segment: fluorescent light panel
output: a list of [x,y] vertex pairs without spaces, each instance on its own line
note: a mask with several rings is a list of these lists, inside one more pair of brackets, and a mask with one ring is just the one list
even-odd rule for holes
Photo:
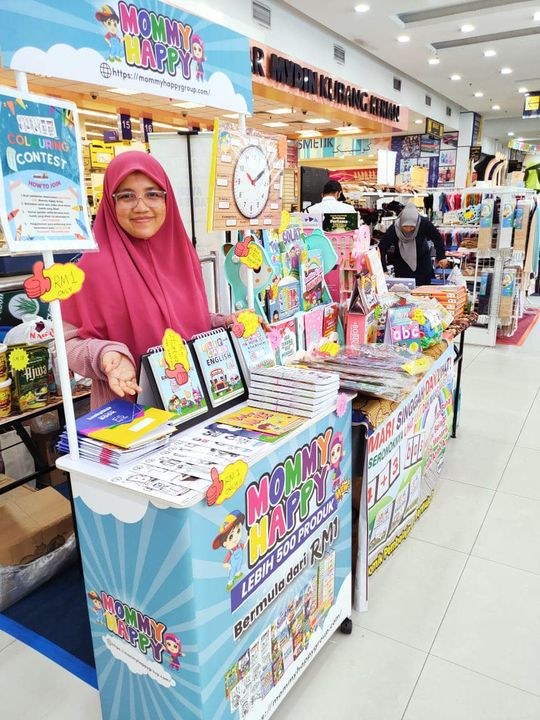
[[308,118],[304,121],[311,124],[321,124],[328,123],[331,121],[325,118]]
[[292,114],[293,112],[292,108],[278,108],[273,110],[269,110],[268,113],[274,115],[279,115]]
[[285,122],[276,121],[274,122],[266,122],[262,124],[266,126],[274,128],[284,127],[288,127],[289,124]]
[[133,90],[134,89],[122,88],[110,88],[106,89],[107,92],[119,94],[129,96],[129,95],[133,95],[140,94],[139,91]]

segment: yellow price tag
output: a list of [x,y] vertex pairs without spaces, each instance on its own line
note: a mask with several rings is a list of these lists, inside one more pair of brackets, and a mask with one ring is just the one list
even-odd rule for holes
[[208,505],[221,504],[226,500],[232,497],[244,483],[248,472],[248,465],[244,460],[239,460],[230,464],[220,473],[215,469],[212,470],[211,475],[212,483],[207,492],[207,501]]
[[85,277],[84,271],[75,264],[71,263],[55,263],[50,267],[42,271],[45,278],[49,278],[51,282],[51,289],[40,297],[45,302],[50,302],[53,300],[63,300],[67,299],[81,290]]
[[28,365],[29,361],[29,357],[26,351],[22,348],[16,348],[9,354],[9,361],[11,368],[15,371],[22,371],[26,369]]
[[335,356],[339,352],[340,348],[340,344],[333,342],[327,342],[320,346],[319,349],[320,352],[327,354],[331,356]]
[[248,244],[248,254],[244,256],[239,257],[239,261],[243,264],[252,269],[257,269],[261,267],[263,263],[263,254],[262,250],[259,245],[253,242]]
[[251,311],[243,311],[238,314],[237,318],[237,322],[242,325],[243,325],[244,329],[242,337],[249,337],[256,333],[260,323],[258,315]]
[[163,344],[165,361],[168,368],[172,371],[179,365],[183,367],[187,372],[190,369],[187,351],[185,344],[181,336],[176,332],[170,328],[167,328],[164,334],[162,344]]
[[290,214],[288,210],[283,210],[281,214],[281,220],[279,229],[279,233],[283,232],[289,227],[291,220]]

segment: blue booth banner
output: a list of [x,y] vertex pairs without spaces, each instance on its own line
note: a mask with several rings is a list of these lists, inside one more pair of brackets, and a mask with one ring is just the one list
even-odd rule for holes
[[244,485],[222,503],[209,506],[203,501],[185,509],[122,486],[112,475],[111,481],[90,477],[88,462],[82,467],[69,459],[60,464],[71,472],[103,719],[162,720],[226,719],[259,720],[270,717],[299,676],[351,611],[351,406],[341,418],[334,413],[290,435],[250,466]]
[[8,88],[0,88],[0,220],[11,252],[40,252],[45,250],[68,251],[96,248],[86,210],[86,193],[84,189],[84,174],[76,108],[72,103],[26,94],[21,94]]
[[104,3],[90,1],[50,0],[16,3],[11,0],[0,0],[1,13],[0,38],[4,66],[16,70],[156,95],[240,113],[252,113],[252,87],[249,39],[229,29],[195,16],[159,0],[139,0]]

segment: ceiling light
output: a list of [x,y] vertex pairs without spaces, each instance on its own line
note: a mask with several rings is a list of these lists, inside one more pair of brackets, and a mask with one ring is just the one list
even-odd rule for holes
[[480,98],[484,96],[484,93],[482,91],[478,91],[474,93],[474,97]]
[[316,137],[321,136],[321,132],[314,130],[303,130],[298,133],[303,137]]
[[231,113],[229,114],[224,114],[223,118],[224,117],[232,119],[237,119],[239,118],[239,114],[237,113]]
[[289,124],[285,122],[275,121],[273,122],[267,122],[262,124],[265,125],[265,126],[275,128],[283,127],[287,127]]
[[500,110],[500,105],[496,104],[492,106],[492,110],[496,111]]
[[506,75],[510,74],[513,72],[511,68],[507,67],[503,67],[500,71],[501,74]]
[[369,4],[363,3],[359,3],[361,4],[357,4],[354,8],[355,12],[359,13],[363,13],[367,12],[371,9],[370,8]]
[[528,89],[526,87],[522,86],[518,88],[518,93],[523,94],[528,92]]
[[288,114],[292,114],[293,110],[290,108],[284,107],[286,108],[279,108],[271,110],[268,111],[269,114],[276,115]]
[[82,108],[78,110],[79,114],[94,117],[108,118],[117,120],[117,115],[115,114],[83,109]]
[[94,137],[98,137],[103,138],[103,133],[100,133],[91,131],[87,131],[86,134],[87,137],[91,136]]
[[361,129],[356,126],[346,126],[344,127],[335,128],[335,130],[340,134],[344,134],[361,133],[362,131]]
[[401,35],[397,37],[397,41],[401,43],[406,43],[410,41],[410,36],[406,35]]
[[325,118],[308,118],[304,121],[311,124],[319,124],[328,123],[331,121]]
[[457,74],[454,74],[450,76],[450,79],[453,81],[457,81],[461,80],[461,75]]
[[515,133],[513,132],[509,132],[506,134],[510,137],[514,136]]
[[540,22],[540,12],[535,12],[533,16],[533,20],[536,22]]
[[519,137],[518,136],[517,141],[520,142],[524,141],[524,138],[523,137]]
[[466,33],[471,32],[475,30],[475,26],[471,24],[465,24],[460,27],[461,32]]
[[93,127],[102,128],[106,130],[117,130],[117,127],[114,125],[109,125],[103,124],[96,122],[90,121],[85,122],[85,127],[89,127],[87,126]]
[[369,154],[368,157],[371,158],[375,158],[375,154]]
[[493,57],[497,55],[497,53],[495,50],[491,49],[488,49],[484,51],[484,56],[487,57]]
[[194,109],[204,107],[204,105],[188,101],[184,102],[181,102],[173,103],[174,106],[188,110],[190,109]]
[[440,63],[440,59],[439,58],[435,56],[436,57],[431,57],[428,59],[428,63],[431,65],[437,65]]
[[423,120],[421,119],[416,119],[415,122],[415,124],[422,124],[423,122]]
[[152,123],[153,127],[157,127],[177,131],[185,132],[189,132],[188,128],[161,122],[156,121],[152,121]]
[[140,94],[139,91],[131,89],[125,88],[110,88],[105,90],[108,92],[124,95],[131,95]]

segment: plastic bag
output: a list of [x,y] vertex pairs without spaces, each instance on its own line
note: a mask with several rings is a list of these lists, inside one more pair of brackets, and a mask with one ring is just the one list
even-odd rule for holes
[[461,286],[467,288],[467,283],[459,267],[455,265],[450,273],[447,280],[447,284],[456,286],[461,287]]
[[16,345],[48,344],[54,340],[53,326],[51,320],[42,318],[36,315],[24,315],[22,323],[14,327],[7,332],[4,341],[7,346]]

